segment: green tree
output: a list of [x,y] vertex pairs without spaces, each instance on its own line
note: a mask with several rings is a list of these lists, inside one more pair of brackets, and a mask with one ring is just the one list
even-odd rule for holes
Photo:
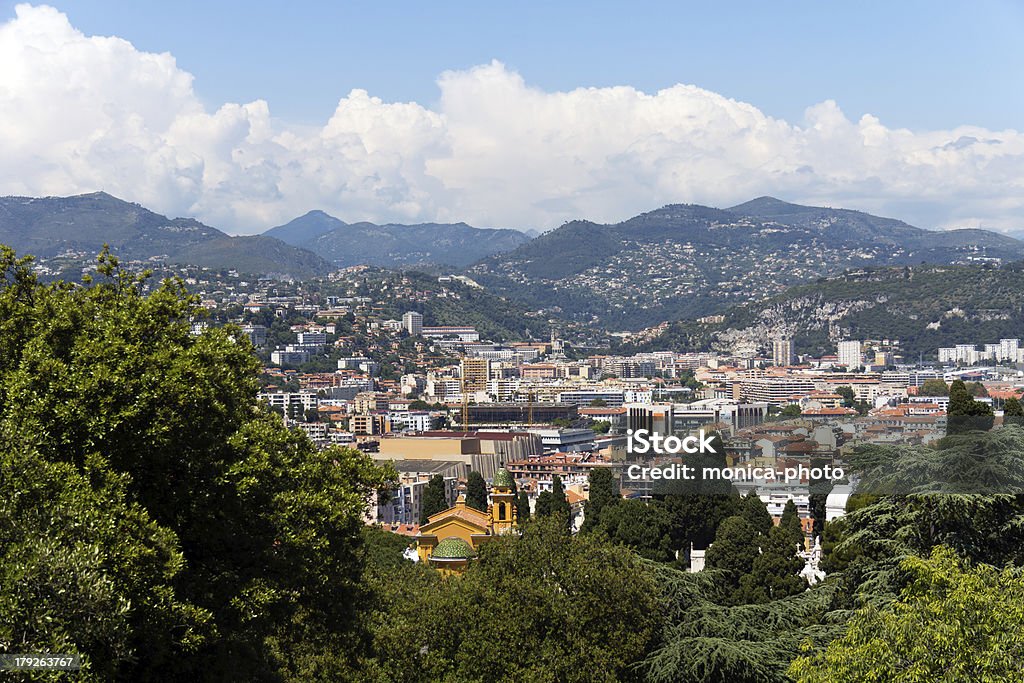
[[[47,472],[76,472],[83,476],[65,483],[91,528],[67,529],[69,542],[89,542],[91,564],[71,556],[53,565],[50,557],[21,558],[0,573],[18,572],[21,590],[46,592],[41,572],[65,568],[68,585],[100,587],[122,613],[88,620],[88,630],[109,630],[114,644],[124,624],[133,624],[153,642],[104,645],[83,631],[72,610],[47,625],[115,678],[153,678],[149,667],[158,666],[160,677],[304,678],[315,652],[317,665],[337,678],[349,675],[365,634],[359,612],[366,596],[360,585],[363,518],[367,497],[391,476],[357,450],[333,448],[320,451],[300,432],[291,430],[256,401],[259,365],[245,336],[235,327],[213,328],[195,336],[190,323],[204,312],[179,279],[153,285],[146,275],[129,275],[107,251],[99,256],[96,280],[86,278],[83,286],[37,283],[28,262],[4,247],[0,254],[0,432],[10,451],[32,453]],[[56,519],[76,519],[80,512],[59,513],[61,487],[41,491],[40,505]],[[3,476],[0,499],[11,499],[20,483]],[[156,653],[191,653],[171,661],[143,655],[140,645]],[[0,618],[6,625],[14,616],[0,603]],[[138,576],[122,574],[135,565]],[[173,618],[179,626],[162,628]]]
[[779,417],[784,419],[787,418],[800,417],[802,410],[798,404],[789,404],[781,410],[778,414]]
[[1003,407],[1003,412],[1004,416],[1003,423],[1005,425],[1013,424],[1020,425],[1024,424],[1024,407],[1017,398],[1012,397],[1005,400]]
[[607,407],[607,402],[603,399],[598,398],[591,401],[589,405],[591,407]]
[[552,511],[553,499],[552,491],[546,490],[538,494],[535,506],[534,513],[538,518],[551,515]]
[[649,503],[639,500],[632,499],[621,501],[604,509],[601,514],[599,525],[613,542],[623,544],[637,551],[644,558],[657,561],[668,562],[674,559],[670,534],[671,516],[662,503],[655,501]]
[[951,549],[935,547],[928,559],[909,557],[900,564],[909,575],[909,581],[899,600],[881,608],[872,604],[860,610],[851,620],[845,635],[829,644],[823,653],[799,657],[792,664],[789,673],[799,683],[842,681],[891,681],[895,683],[910,683],[914,681],[1002,681],[1019,680],[1024,659],[1024,639],[1019,626],[1024,622],[1024,580],[1018,571],[982,565],[970,568]]
[[722,570],[726,585],[736,589],[739,585],[741,577],[751,572],[754,560],[759,555],[759,541],[761,537],[756,527],[743,516],[732,516],[723,521],[719,527],[713,544],[706,550],[706,564],[708,568]]
[[[371,680],[434,681],[628,681],[638,679],[635,667],[654,646],[661,623],[658,588],[644,563],[630,550],[612,545],[598,533],[567,538],[558,519],[549,517],[536,520],[525,528],[522,537],[502,536],[482,546],[480,556],[458,580],[434,581],[428,590],[416,590],[403,594],[381,617],[375,632],[376,661],[365,664]],[[414,567],[398,567],[407,578],[389,581],[387,587],[411,582],[420,587]]]
[[989,394],[985,386],[980,382],[974,382],[967,386],[969,392],[971,396],[980,398],[989,397]]
[[468,476],[466,490],[466,502],[467,506],[486,512],[488,505],[488,492],[486,484],[481,474],[476,471],[471,471]]
[[736,603],[764,603],[799,593],[807,589],[807,582],[798,574],[804,563],[796,556],[797,544],[792,543],[792,531],[781,526],[771,529],[767,537],[760,537],[761,551],[753,560],[749,573],[740,577],[738,590],[735,599]]
[[571,508],[568,502],[562,480],[559,475],[553,475],[551,494],[551,499],[550,514],[563,516],[568,520],[571,515]]
[[446,488],[444,478],[441,474],[434,474],[428,482],[423,494],[421,518],[420,524],[426,524],[429,517],[440,512],[445,510],[449,507],[446,494]]
[[804,536],[803,529],[797,508],[793,500],[789,499],[786,503],[783,510],[778,527],[786,533],[788,539],[792,545],[803,545],[804,541]]
[[588,531],[596,527],[598,523],[603,510],[621,500],[618,484],[610,468],[599,467],[592,468],[588,475],[589,496],[585,506],[585,517],[580,531]]
[[517,496],[517,511],[518,523],[522,524],[530,520],[531,516],[529,497],[525,491],[520,491]]
[[960,434],[972,431],[986,431],[991,428],[994,420],[994,414],[990,405],[975,400],[963,380],[955,380],[950,387],[950,399],[947,414],[947,434]]
[[774,525],[773,519],[767,510],[767,507],[758,495],[755,489],[751,489],[746,496],[741,499],[739,514],[747,520],[758,533],[766,535]]
[[950,387],[941,379],[929,379],[924,381],[918,390],[918,395],[923,396],[950,396]]
[[840,386],[834,392],[843,398],[843,405],[847,407],[853,407],[856,401],[853,389],[849,386]]

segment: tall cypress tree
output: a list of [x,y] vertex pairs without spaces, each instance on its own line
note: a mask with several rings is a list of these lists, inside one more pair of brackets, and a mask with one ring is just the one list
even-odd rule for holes
[[483,512],[487,511],[488,501],[488,494],[486,484],[481,474],[476,471],[471,471],[468,476],[467,480],[466,499],[467,506],[471,507]]
[[620,498],[618,486],[610,469],[602,467],[592,469],[588,476],[589,492],[589,497],[585,507],[585,518],[581,530],[585,532],[593,529],[600,520],[601,511],[607,507],[616,503]]
[[571,507],[568,502],[562,481],[560,475],[553,475],[551,513],[556,514],[563,515],[568,519],[571,514]]
[[796,505],[791,498],[785,505],[780,521],[779,528],[784,531],[791,545],[803,545],[804,539],[804,535],[803,530]]
[[519,525],[529,520],[531,516],[528,494],[524,491],[519,491],[517,498],[517,518]]
[[420,524],[426,524],[430,516],[446,509],[449,507],[446,499],[444,477],[439,474],[435,474],[429,481],[425,489],[423,497],[422,510]]

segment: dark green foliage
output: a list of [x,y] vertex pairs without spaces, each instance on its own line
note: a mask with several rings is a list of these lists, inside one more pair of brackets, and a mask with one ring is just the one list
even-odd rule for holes
[[758,556],[760,535],[758,529],[742,516],[732,516],[723,521],[719,527],[713,544],[708,548],[706,556],[706,566],[711,569],[721,570],[727,585],[738,588],[741,576],[749,573],[753,565],[754,559]]
[[789,680],[785,670],[802,645],[809,644],[819,649],[842,632],[842,620],[846,613],[837,610],[835,596],[838,585],[826,584],[790,597],[763,604],[731,606],[724,604],[731,597],[732,589],[723,585],[717,572],[709,570],[696,574],[683,573],[666,565],[655,565],[654,570],[663,594],[663,609],[666,616],[665,628],[659,648],[642,662],[641,671],[645,680],[654,683],[674,683],[678,681],[699,681],[709,683],[782,683]]
[[799,574],[804,562],[796,556],[798,545],[793,543],[792,530],[780,526],[772,529],[767,537],[760,537],[761,553],[754,558],[750,572],[740,578],[739,589],[733,600],[737,603],[763,603],[803,592],[807,589],[807,583]]
[[426,524],[429,517],[439,512],[443,511],[449,507],[447,499],[444,477],[440,474],[436,474],[431,477],[424,491],[422,505],[421,519],[420,524]]
[[668,562],[674,559],[670,532],[672,517],[661,502],[655,501],[649,503],[639,500],[622,500],[602,510],[598,528],[604,531],[613,542],[625,545],[633,549],[644,558],[657,561]]
[[1011,417],[1024,417],[1024,407],[1018,399],[1014,397],[1006,399],[1003,406],[1004,416]]
[[551,515],[553,498],[551,492],[546,489],[538,494],[535,506],[534,513],[538,518]]
[[1003,425],[1024,425],[1024,407],[1020,401],[1016,397],[1012,397],[1005,400],[1003,407]]
[[[379,616],[373,648],[375,656],[356,680],[428,682],[439,681],[626,681],[638,679],[634,666],[653,648],[662,620],[657,586],[645,565],[628,549],[611,545],[597,533],[567,538],[559,521],[551,517],[530,522],[521,538],[503,536],[484,545],[478,558],[460,578],[429,582],[429,589],[422,589],[413,567],[399,568],[404,576],[385,577],[381,591],[402,590]],[[403,587],[411,582],[418,589],[406,592]]]
[[743,497],[740,502],[739,514],[760,534],[767,535],[774,523],[770,514],[768,513],[767,508],[754,489],[751,489],[746,496]]
[[571,508],[567,499],[562,481],[560,475],[554,475],[552,480],[551,501],[549,514],[562,516],[568,519],[571,514]]
[[949,396],[949,386],[942,379],[929,379],[924,381],[918,391],[918,395],[923,396]]
[[845,634],[816,655],[799,657],[788,671],[798,683],[830,683],[834,681],[1007,681],[1020,680],[1024,655],[1024,639],[1020,634],[1020,624],[1024,617],[1024,580],[1017,569],[1000,570],[987,565],[969,566],[947,548],[936,547],[928,559],[909,557],[901,562],[900,569],[909,576],[898,600],[884,607],[869,604],[854,615]]
[[585,532],[595,528],[599,521],[603,510],[619,501],[621,498],[618,485],[610,468],[601,467],[592,469],[588,475],[589,495],[585,507],[585,518],[580,531]]
[[[109,253],[99,256],[99,281],[80,286],[36,284],[23,261],[4,249],[0,261],[0,434],[6,461],[0,471],[0,576],[20,594],[0,597],[0,642],[16,631],[20,648],[45,651],[53,644],[86,655],[108,679],[211,677],[309,679],[313,668],[338,679],[350,672],[365,632],[359,613],[367,597],[360,584],[362,516],[368,494],[382,486],[387,475],[359,451],[337,448],[320,451],[301,433],[291,431],[256,403],[258,365],[241,333],[231,326],[191,335],[190,320],[202,313],[180,281],[166,281],[146,295],[147,279],[124,274]],[[54,540],[29,547],[17,538],[30,529]],[[54,597],[32,605],[25,601],[33,595]],[[33,482],[17,474],[22,470],[39,475]]]
[[[111,473],[101,458],[90,455],[81,471],[70,464],[49,462],[25,444],[0,443],[0,587],[0,651],[15,646],[41,652],[82,653],[86,658],[83,680],[111,680],[131,669],[139,677],[153,676],[176,664],[175,659],[195,656],[215,630],[211,613],[190,603],[175,591],[174,581],[180,577],[185,561],[175,534],[153,522],[142,508],[128,502],[125,476]],[[130,660],[139,652],[146,651],[146,662],[130,667]]]
[[994,414],[990,405],[975,400],[970,390],[962,380],[955,380],[950,387],[950,399],[947,414],[947,434],[961,434],[973,431],[985,431],[992,428],[994,420]]
[[799,545],[803,546],[804,540],[804,535],[803,530],[796,505],[792,499],[786,501],[778,527],[786,533],[788,538],[793,545]]
[[517,514],[518,522],[522,524],[530,520],[531,516],[529,497],[525,491],[519,491],[517,498]]
[[466,490],[466,505],[486,513],[488,505],[488,492],[486,483],[480,473],[476,471],[471,471],[468,476]]

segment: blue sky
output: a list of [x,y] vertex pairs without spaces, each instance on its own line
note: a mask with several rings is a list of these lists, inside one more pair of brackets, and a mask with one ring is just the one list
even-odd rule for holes
[[[446,69],[462,69],[498,59],[523,75],[528,83],[547,90],[567,90],[581,86],[630,85],[649,93],[679,83],[693,84],[753,104],[769,115],[799,121],[806,106],[834,98],[850,117],[873,113],[887,126],[925,129],[974,124],[996,129],[1024,127],[1024,3],[1011,1],[952,2],[941,0],[922,1],[622,2],[301,2],[162,0],[52,2],[84,33],[125,37],[141,50],[174,53],[180,67],[196,75],[197,92],[209,106],[265,98],[276,116],[312,123],[327,119],[341,95],[360,87],[387,101],[415,101],[428,105],[439,97],[435,79]],[[11,14],[14,2],[4,1],[5,14]]]
[[548,229],[578,218],[612,223],[672,202],[730,206],[764,194],[799,203],[860,209],[928,228],[981,227],[1009,232],[1024,229],[1024,2],[803,2],[401,2],[119,1],[77,0],[42,6],[0,1],[0,194],[63,195],[103,190],[169,215],[192,216],[230,232],[255,233],[317,208],[349,221],[466,222],[482,226]]

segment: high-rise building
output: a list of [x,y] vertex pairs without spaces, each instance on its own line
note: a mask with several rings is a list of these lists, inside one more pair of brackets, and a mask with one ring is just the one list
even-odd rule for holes
[[839,365],[844,366],[848,369],[856,369],[863,366],[862,345],[860,341],[842,341],[838,343],[838,361]]
[[773,363],[777,366],[787,366],[793,364],[795,358],[793,348],[793,343],[791,339],[784,337],[773,339],[772,346],[772,353]]
[[488,387],[490,363],[487,359],[475,357],[464,357],[461,362],[461,368],[463,387],[466,394],[470,394],[480,391],[486,391]]
[[406,332],[411,335],[419,335],[422,333],[423,325],[423,315],[416,312],[406,312],[402,318],[402,325]]
[[1020,342],[1020,339],[1011,339],[1005,338],[1000,340],[998,360],[1010,360],[1012,363],[1017,361]]

